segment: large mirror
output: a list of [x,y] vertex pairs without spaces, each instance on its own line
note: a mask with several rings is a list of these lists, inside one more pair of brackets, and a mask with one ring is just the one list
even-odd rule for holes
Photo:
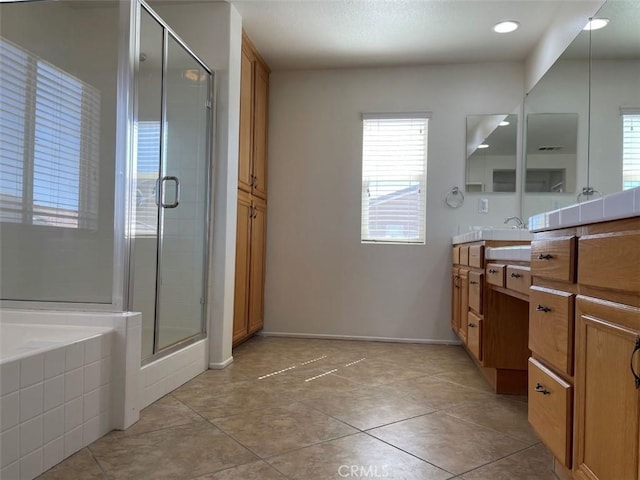
[[467,117],[466,166],[466,192],[516,192],[517,136],[517,114],[497,114],[495,115],[471,115]]
[[[583,30],[540,81],[525,98],[525,144],[522,213],[524,218],[610,193],[640,185],[640,3],[636,0],[609,0],[593,18],[608,20],[605,27],[597,30]],[[548,159],[542,172],[533,173],[544,155]],[[575,168],[570,167],[569,156],[574,156]],[[562,169],[565,177],[561,178]]]

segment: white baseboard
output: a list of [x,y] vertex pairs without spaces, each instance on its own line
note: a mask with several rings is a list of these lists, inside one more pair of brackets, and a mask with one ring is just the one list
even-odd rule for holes
[[343,335],[321,334],[300,333],[280,332],[269,332],[261,331],[258,335],[269,337],[311,338],[316,339],[328,339],[345,340],[368,341],[385,342],[398,343],[415,343],[426,344],[449,345],[461,345],[462,342],[455,340],[423,339],[386,337],[364,336]]
[[222,362],[215,362],[217,363],[211,362],[208,365],[208,369],[219,370],[223,369],[229,365],[233,362],[233,356],[231,356]]

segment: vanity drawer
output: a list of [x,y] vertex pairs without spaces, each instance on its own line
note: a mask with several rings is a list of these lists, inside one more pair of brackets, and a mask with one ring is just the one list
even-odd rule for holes
[[505,272],[506,266],[502,264],[488,264],[486,271],[486,279],[487,283],[501,287],[505,287]]
[[533,275],[541,277],[569,282],[574,282],[575,276],[575,266],[576,236],[560,237],[556,238],[532,241],[531,246],[531,267]]
[[567,468],[571,468],[572,401],[573,387],[533,358],[529,358],[528,401],[528,420],[537,434],[557,459],[561,461]]
[[531,284],[531,273],[529,267],[521,266],[506,266],[506,288],[528,295]]
[[551,366],[568,375],[573,376],[574,313],[574,295],[571,293],[534,286],[530,288],[529,327],[529,349]]
[[482,360],[482,324],[483,320],[473,312],[469,311],[467,319],[467,346],[470,352],[480,361]]
[[469,246],[467,245],[463,245],[459,247],[459,264],[464,265],[469,265]]
[[578,282],[583,285],[613,289],[632,293],[640,294],[640,230],[624,232],[584,236],[579,239],[578,246]]
[[482,307],[483,303],[482,299],[483,291],[483,275],[485,274],[479,272],[469,271],[469,307],[477,312],[477,313],[482,314]]
[[469,266],[480,268],[484,268],[484,245],[471,245],[469,248]]
[[454,265],[460,263],[460,246],[454,246],[452,250],[452,262]]

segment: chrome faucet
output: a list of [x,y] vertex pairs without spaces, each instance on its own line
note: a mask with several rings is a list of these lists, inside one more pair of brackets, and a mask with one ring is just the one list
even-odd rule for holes
[[510,216],[512,217],[508,217],[504,220],[504,224],[508,224],[511,220],[515,220],[516,224],[514,228],[520,229],[524,229],[527,227],[526,226],[520,217],[516,216]]

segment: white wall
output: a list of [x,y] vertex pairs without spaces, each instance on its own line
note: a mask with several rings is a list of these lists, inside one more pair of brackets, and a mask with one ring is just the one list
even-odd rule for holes
[[[501,225],[504,217],[519,214],[518,194],[491,195],[489,202],[490,214],[477,214],[477,195],[468,194],[464,206],[456,211],[447,207],[443,200],[452,186],[464,184],[466,115],[517,111],[523,96],[523,72],[521,64],[479,64],[406,68],[273,72],[270,79],[269,186],[265,307],[265,332],[319,334],[449,341],[454,339],[449,326],[450,298],[451,236],[469,225]],[[365,245],[360,244],[361,112],[431,111],[428,153],[427,210],[427,237],[425,246]]]
[[215,71],[216,95],[214,138],[215,146],[213,163],[214,167],[213,210],[214,220],[210,230],[212,245],[209,268],[208,325],[210,348],[209,366],[216,367],[227,364],[231,359],[231,343],[233,323],[237,184],[237,167],[239,124],[240,64],[242,27],[240,16],[232,5],[222,2],[175,5],[152,1],[151,5],[202,60]]

